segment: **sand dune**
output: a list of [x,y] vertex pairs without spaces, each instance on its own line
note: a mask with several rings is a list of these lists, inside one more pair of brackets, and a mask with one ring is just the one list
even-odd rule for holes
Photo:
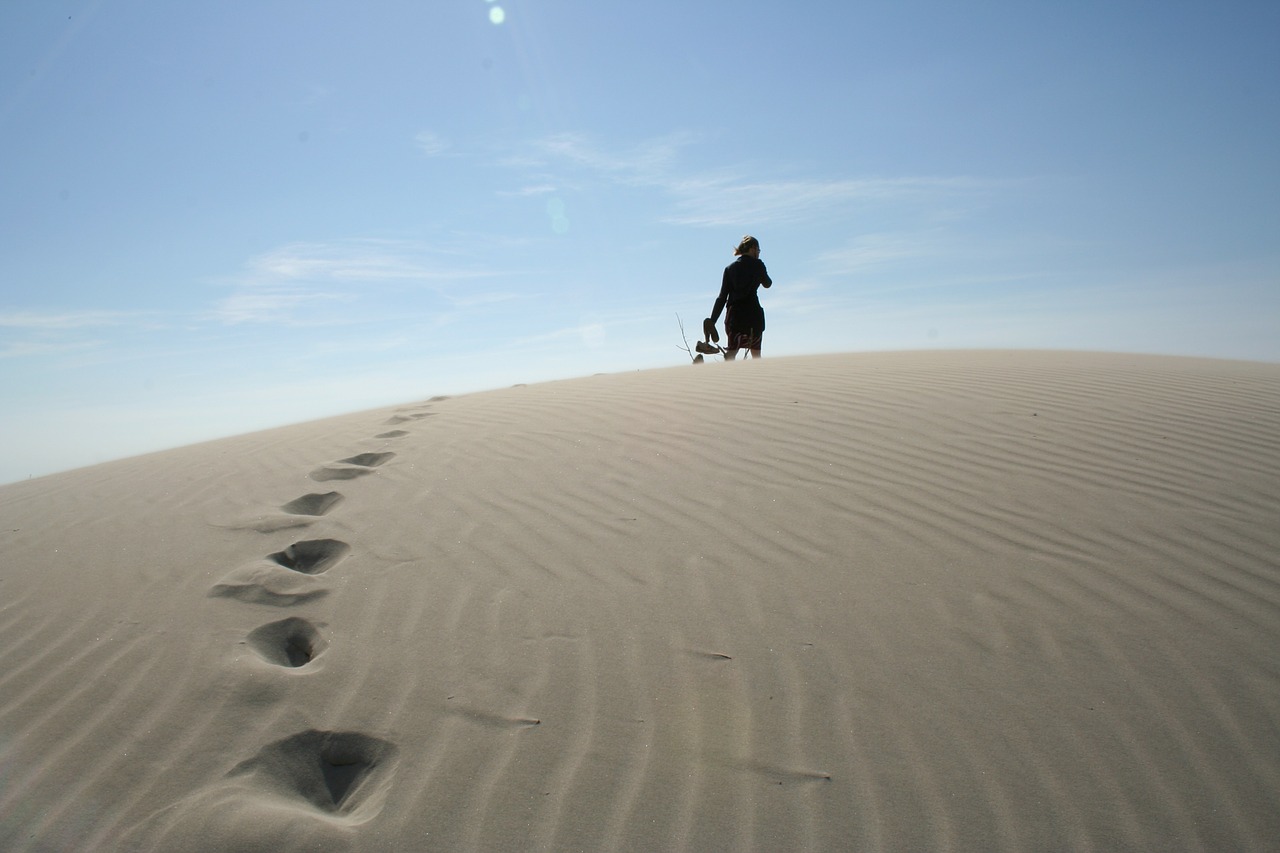
[[1277,850],[1280,827],[1280,365],[1119,355],[1013,352],[932,352],[786,358],[583,378],[370,411],[116,462],[0,488],[0,850],[164,851]]

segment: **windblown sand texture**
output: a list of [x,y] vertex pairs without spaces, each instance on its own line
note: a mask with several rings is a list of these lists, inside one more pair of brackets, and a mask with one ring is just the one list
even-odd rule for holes
[[932,352],[768,359],[555,382],[361,413],[164,452],[0,488],[0,848],[7,851],[1115,851],[1280,850],[1280,365],[1075,353]]

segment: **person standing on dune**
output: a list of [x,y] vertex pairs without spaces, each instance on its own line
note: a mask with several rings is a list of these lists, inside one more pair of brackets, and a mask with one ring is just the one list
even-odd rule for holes
[[760,358],[763,332],[765,328],[765,315],[758,298],[758,286],[769,288],[773,284],[764,264],[760,259],[760,247],[756,237],[745,235],[734,251],[735,260],[724,269],[721,291],[714,304],[712,315],[704,322],[704,330],[712,332],[723,309],[725,313],[726,344],[723,351],[726,361],[734,360],[739,349],[748,349],[754,358]]

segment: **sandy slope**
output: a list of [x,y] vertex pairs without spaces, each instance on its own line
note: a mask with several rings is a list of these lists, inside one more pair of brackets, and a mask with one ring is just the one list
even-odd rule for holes
[[995,352],[820,356],[592,377],[366,412],[122,461],[0,488],[0,850],[407,850],[1275,850],[1280,824],[1280,365],[1112,355]]

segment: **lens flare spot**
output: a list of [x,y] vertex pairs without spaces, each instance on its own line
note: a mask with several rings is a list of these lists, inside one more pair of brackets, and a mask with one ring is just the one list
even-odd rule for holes
[[566,214],[566,206],[563,200],[558,197],[554,197],[548,200],[546,207],[553,232],[557,234],[566,234],[569,230],[569,220]]
[[499,6],[493,6],[489,12],[489,18],[491,22],[496,25],[502,24],[505,20],[505,11]]

